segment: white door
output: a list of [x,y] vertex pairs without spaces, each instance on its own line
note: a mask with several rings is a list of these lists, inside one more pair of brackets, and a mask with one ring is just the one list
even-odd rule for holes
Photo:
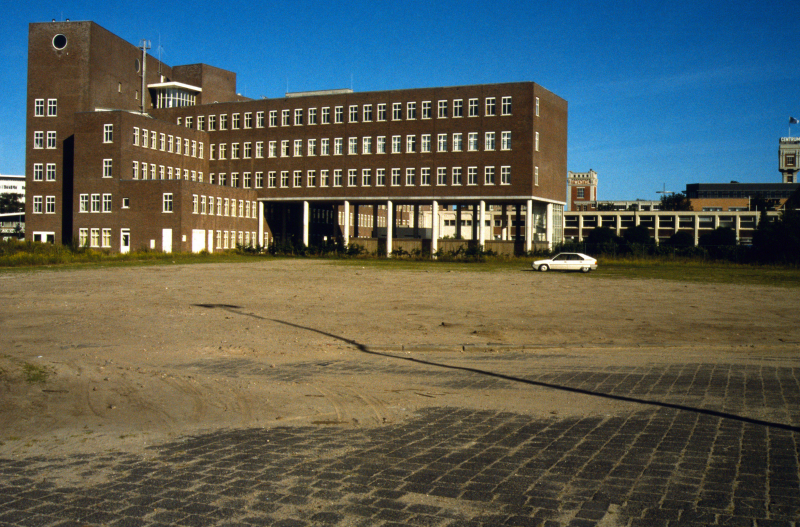
[[192,229],[192,253],[199,253],[205,249],[205,230],[199,229]]
[[213,230],[208,230],[207,243],[207,247],[209,252],[213,252],[214,247],[213,238]]
[[121,229],[121,238],[120,252],[124,254],[130,252],[130,233],[129,229]]
[[172,229],[162,229],[162,251],[166,253],[172,253]]

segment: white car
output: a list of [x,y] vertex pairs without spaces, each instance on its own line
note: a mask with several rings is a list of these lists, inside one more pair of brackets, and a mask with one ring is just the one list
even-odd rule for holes
[[539,260],[532,262],[532,269],[544,272],[550,270],[573,270],[587,273],[593,270],[597,269],[597,260],[591,257],[581,253],[561,253],[549,259]]

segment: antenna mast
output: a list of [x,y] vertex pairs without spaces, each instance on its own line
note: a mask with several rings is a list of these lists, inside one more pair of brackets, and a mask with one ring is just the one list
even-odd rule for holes
[[146,100],[145,96],[146,90],[146,62],[147,50],[151,48],[151,42],[143,38],[140,42],[140,48],[142,51],[142,64],[141,71],[142,77],[141,100],[141,113],[145,115],[146,104]]

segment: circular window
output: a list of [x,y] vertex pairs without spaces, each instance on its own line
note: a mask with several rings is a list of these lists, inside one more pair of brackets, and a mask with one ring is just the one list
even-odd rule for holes
[[65,48],[67,44],[67,40],[66,36],[62,34],[57,34],[53,39],[53,45],[56,49],[61,50]]

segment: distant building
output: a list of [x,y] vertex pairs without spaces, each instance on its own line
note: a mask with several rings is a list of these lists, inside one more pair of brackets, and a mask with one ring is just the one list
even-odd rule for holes
[[798,171],[800,167],[800,137],[785,137],[780,139],[779,152],[779,169],[782,175],[783,183],[798,183]]
[[[16,213],[0,213],[0,239],[7,240],[11,238],[23,238],[25,229],[25,211]],[[20,201],[24,208],[25,198],[25,176],[21,175],[0,175],[0,195],[5,194],[17,194],[21,195]]]
[[591,207],[596,206],[594,203],[597,199],[597,190],[598,182],[597,173],[591,169],[587,172],[580,173],[569,171],[567,178],[567,185],[568,195],[567,199],[569,206],[569,210],[575,211],[597,210]]

